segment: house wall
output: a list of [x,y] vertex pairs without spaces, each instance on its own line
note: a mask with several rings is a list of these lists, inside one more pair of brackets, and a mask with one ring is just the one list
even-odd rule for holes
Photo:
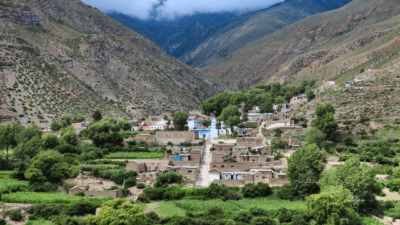
[[194,140],[197,138],[199,138],[199,133],[194,131],[157,131],[156,134],[156,139],[159,141],[166,143],[168,142],[177,143],[185,142],[187,140]]
[[214,147],[218,150],[220,150],[222,147],[222,150],[226,149],[229,150],[233,150],[234,146],[234,144],[213,144],[213,148]]
[[225,184],[223,185],[230,186],[244,186],[245,182],[245,180],[214,180],[213,183],[216,183],[220,185]]
[[120,188],[120,190],[100,191],[88,191],[84,189],[76,187],[76,188],[71,189],[69,192],[70,195],[75,195],[76,193],[80,191],[84,193],[86,197],[87,196],[91,196],[96,197],[102,196],[109,197],[109,196],[115,198],[119,198],[123,197],[123,192]]
[[212,158],[211,162],[223,162],[223,158],[224,154],[222,154],[214,153],[213,155],[212,153]]
[[249,138],[243,137],[237,137],[236,140],[237,146],[257,147],[263,146],[263,140],[262,138],[248,137]]
[[257,164],[257,163],[250,162],[236,163],[220,162],[222,163],[211,162],[210,165],[210,169],[216,168],[217,169],[221,171],[250,171],[250,168],[258,165]]

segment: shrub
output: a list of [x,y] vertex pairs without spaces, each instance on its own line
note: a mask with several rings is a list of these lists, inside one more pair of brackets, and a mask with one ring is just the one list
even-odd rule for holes
[[145,188],[145,184],[143,183],[137,183],[137,185],[136,185],[138,189],[142,189]]
[[277,195],[280,199],[287,200],[292,200],[294,195],[293,190],[292,192],[291,184],[289,183],[287,184],[285,184],[278,189],[277,190]]
[[10,213],[9,217],[11,220],[16,221],[20,221],[22,219],[22,215],[20,211],[18,210],[14,210]]
[[29,220],[36,220],[42,218],[46,220],[47,220],[54,215],[59,215],[59,211],[60,211],[57,207],[53,206],[47,206],[43,204],[38,204],[40,205],[35,205],[28,209],[27,212],[32,215],[29,216]]
[[150,212],[144,215],[148,216],[147,217],[151,225],[152,224],[158,224],[160,220],[160,218],[157,213],[153,212]]
[[387,184],[387,189],[388,187],[390,191],[399,191],[400,187],[400,180],[392,179],[393,180],[389,180]]
[[129,188],[132,187],[134,187],[136,184],[136,179],[135,177],[132,177],[128,178],[125,182],[125,186]]
[[217,149],[215,147],[211,147],[210,150],[211,151],[215,151]]
[[128,174],[125,173],[121,171],[116,173],[114,173],[111,177],[111,181],[112,179],[115,183],[119,184],[123,184],[125,178],[126,179],[128,178]]
[[63,144],[61,145],[60,145],[54,148],[57,151],[63,154],[68,153],[78,153],[79,155],[80,151],[74,146],[69,144]]
[[85,196],[84,192],[80,191],[74,194],[75,196],[79,196],[84,197]]
[[70,216],[76,215],[95,214],[96,210],[96,208],[100,206],[100,204],[98,203],[93,203],[86,201],[80,201],[73,203],[65,207],[63,213]]
[[147,197],[146,193],[143,193],[139,194],[137,201],[139,201],[143,203],[149,203],[150,201],[151,200]]
[[237,221],[245,223],[249,223],[252,218],[252,214],[251,216],[250,212],[246,211],[243,211],[239,212],[235,217],[234,215],[234,220]]
[[208,214],[210,215],[214,215],[223,214],[223,208],[220,206],[212,206],[214,207],[209,207],[211,208],[207,209]]
[[251,220],[251,225],[274,225],[275,223],[276,222],[272,220],[267,217],[257,217],[259,218],[255,218]]
[[4,219],[0,218],[0,225],[6,225],[6,221]]
[[132,170],[133,171],[130,171],[127,173],[129,177],[137,177],[138,173],[137,175],[137,172]]
[[121,188],[117,186],[113,186],[108,189],[106,190],[117,190],[121,189]]
[[222,199],[222,201],[232,200],[236,201],[241,199],[241,198],[237,193],[233,193],[229,191],[227,194],[226,193]]

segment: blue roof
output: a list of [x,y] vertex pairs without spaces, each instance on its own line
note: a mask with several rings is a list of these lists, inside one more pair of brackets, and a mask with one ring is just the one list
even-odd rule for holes
[[273,114],[271,113],[264,113],[269,116]]
[[252,113],[248,114],[248,116],[259,116],[261,114],[259,113]]

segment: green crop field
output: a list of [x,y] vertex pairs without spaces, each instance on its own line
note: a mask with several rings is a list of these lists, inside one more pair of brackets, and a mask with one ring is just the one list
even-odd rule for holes
[[160,152],[115,152],[117,153],[112,153],[103,157],[105,159],[157,159],[164,158],[164,153]]
[[27,192],[18,192],[16,193],[6,194],[2,195],[2,201],[10,203],[14,203],[41,204],[68,204],[85,199],[91,202],[95,202],[102,203],[110,199],[103,197],[82,197],[64,194],[58,193],[49,193]]
[[99,169],[100,170],[118,170],[123,168],[125,168],[117,165],[107,164],[99,164],[97,165],[81,165],[73,167],[72,169],[75,170],[91,171],[95,168]]
[[239,211],[245,209],[249,209],[252,207],[257,207],[261,208],[265,210],[275,210],[284,207],[289,210],[298,210],[305,211],[306,209],[305,202],[299,201],[278,200],[250,199],[244,199],[237,201],[230,201],[224,202],[220,200],[216,199],[214,200],[209,200],[205,201],[199,200],[179,200],[174,202],[176,206],[177,206],[188,211],[198,212],[199,211],[204,211],[211,207],[216,206],[221,206],[224,210],[229,211]]
[[[6,190],[10,187],[21,186],[28,186],[28,181],[22,181],[14,179],[6,178],[8,179],[0,179],[0,192]],[[1,171],[0,174],[3,172],[9,172],[7,171]]]

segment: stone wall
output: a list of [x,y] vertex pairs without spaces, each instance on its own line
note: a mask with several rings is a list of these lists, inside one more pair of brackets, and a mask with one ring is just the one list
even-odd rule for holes
[[119,198],[123,197],[123,192],[121,189],[117,190],[113,190],[95,191],[88,191],[82,188],[77,187],[73,187],[69,192],[70,195],[75,195],[76,193],[81,191],[82,192],[86,195],[84,196],[91,196],[96,197],[103,196],[108,197]]

